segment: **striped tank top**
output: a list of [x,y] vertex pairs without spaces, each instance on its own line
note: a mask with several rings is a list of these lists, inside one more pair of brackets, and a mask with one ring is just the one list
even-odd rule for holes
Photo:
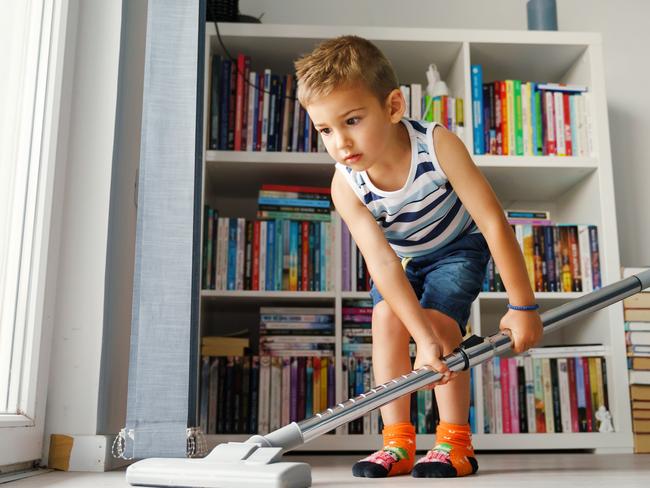
[[416,257],[430,253],[467,234],[481,232],[476,225],[449,182],[437,159],[434,151],[432,134],[436,123],[406,119],[401,119],[408,131],[411,143],[411,168],[405,184],[401,189],[394,191],[385,191],[375,187],[365,171],[358,172],[340,163],[336,162],[336,169],[342,172],[355,193],[373,215],[390,245],[399,257]]

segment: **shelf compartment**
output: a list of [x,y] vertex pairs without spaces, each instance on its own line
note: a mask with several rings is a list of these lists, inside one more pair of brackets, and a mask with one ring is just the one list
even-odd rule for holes
[[470,42],[470,56],[471,64],[482,64],[484,82],[491,82],[496,80],[513,79],[537,82],[564,82],[566,75],[577,65],[581,64],[583,57],[589,48],[587,44],[555,44],[537,45],[520,43],[498,42]]

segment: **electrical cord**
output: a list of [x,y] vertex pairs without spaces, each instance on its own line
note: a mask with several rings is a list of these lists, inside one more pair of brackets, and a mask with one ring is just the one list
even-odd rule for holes
[[[245,83],[252,87],[259,92],[271,95],[271,92],[264,89],[265,88],[250,82],[240,70],[237,61],[230,53],[224,43],[221,37],[218,25],[218,22],[214,21],[218,41],[223,51],[228,59],[234,64],[237,74],[242,76]],[[287,99],[291,100],[295,102],[296,98],[295,97],[287,96],[283,92],[280,97],[285,100]]]

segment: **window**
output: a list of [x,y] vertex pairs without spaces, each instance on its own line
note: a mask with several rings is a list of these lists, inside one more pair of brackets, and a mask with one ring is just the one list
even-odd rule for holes
[[24,2],[3,2],[0,13],[0,65],[3,73],[0,77],[0,200],[0,465],[40,458],[45,410],[36,408],[45,401],[47,378],[37,378],[42,358],[40,351],[43,330],[45,285],[50,228],[57,132],[66,26],[68,13],[68,1],[31,0]]

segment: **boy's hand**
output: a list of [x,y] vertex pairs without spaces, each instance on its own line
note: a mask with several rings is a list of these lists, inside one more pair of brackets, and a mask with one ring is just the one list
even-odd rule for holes
[[434,370],[443,374],[442,380],[432,383],[421,389],[424,390],[432,389],[434,386],[443,385],[455,376],[455,373],[449,371],[445,363],[441,360],[442,350],[440,346],[436,343],[426,342],[428,343],[416,343],[416,356],[414,364],[414,369],[416,370],[427,365],[434,369]]
[[514,343],[513,348],[514,352],[521,353],[537,344],[543,334],[543,325],[538,311],[519,311],[510,309],[502,318],[500,322],[500,330],[509,330]]

